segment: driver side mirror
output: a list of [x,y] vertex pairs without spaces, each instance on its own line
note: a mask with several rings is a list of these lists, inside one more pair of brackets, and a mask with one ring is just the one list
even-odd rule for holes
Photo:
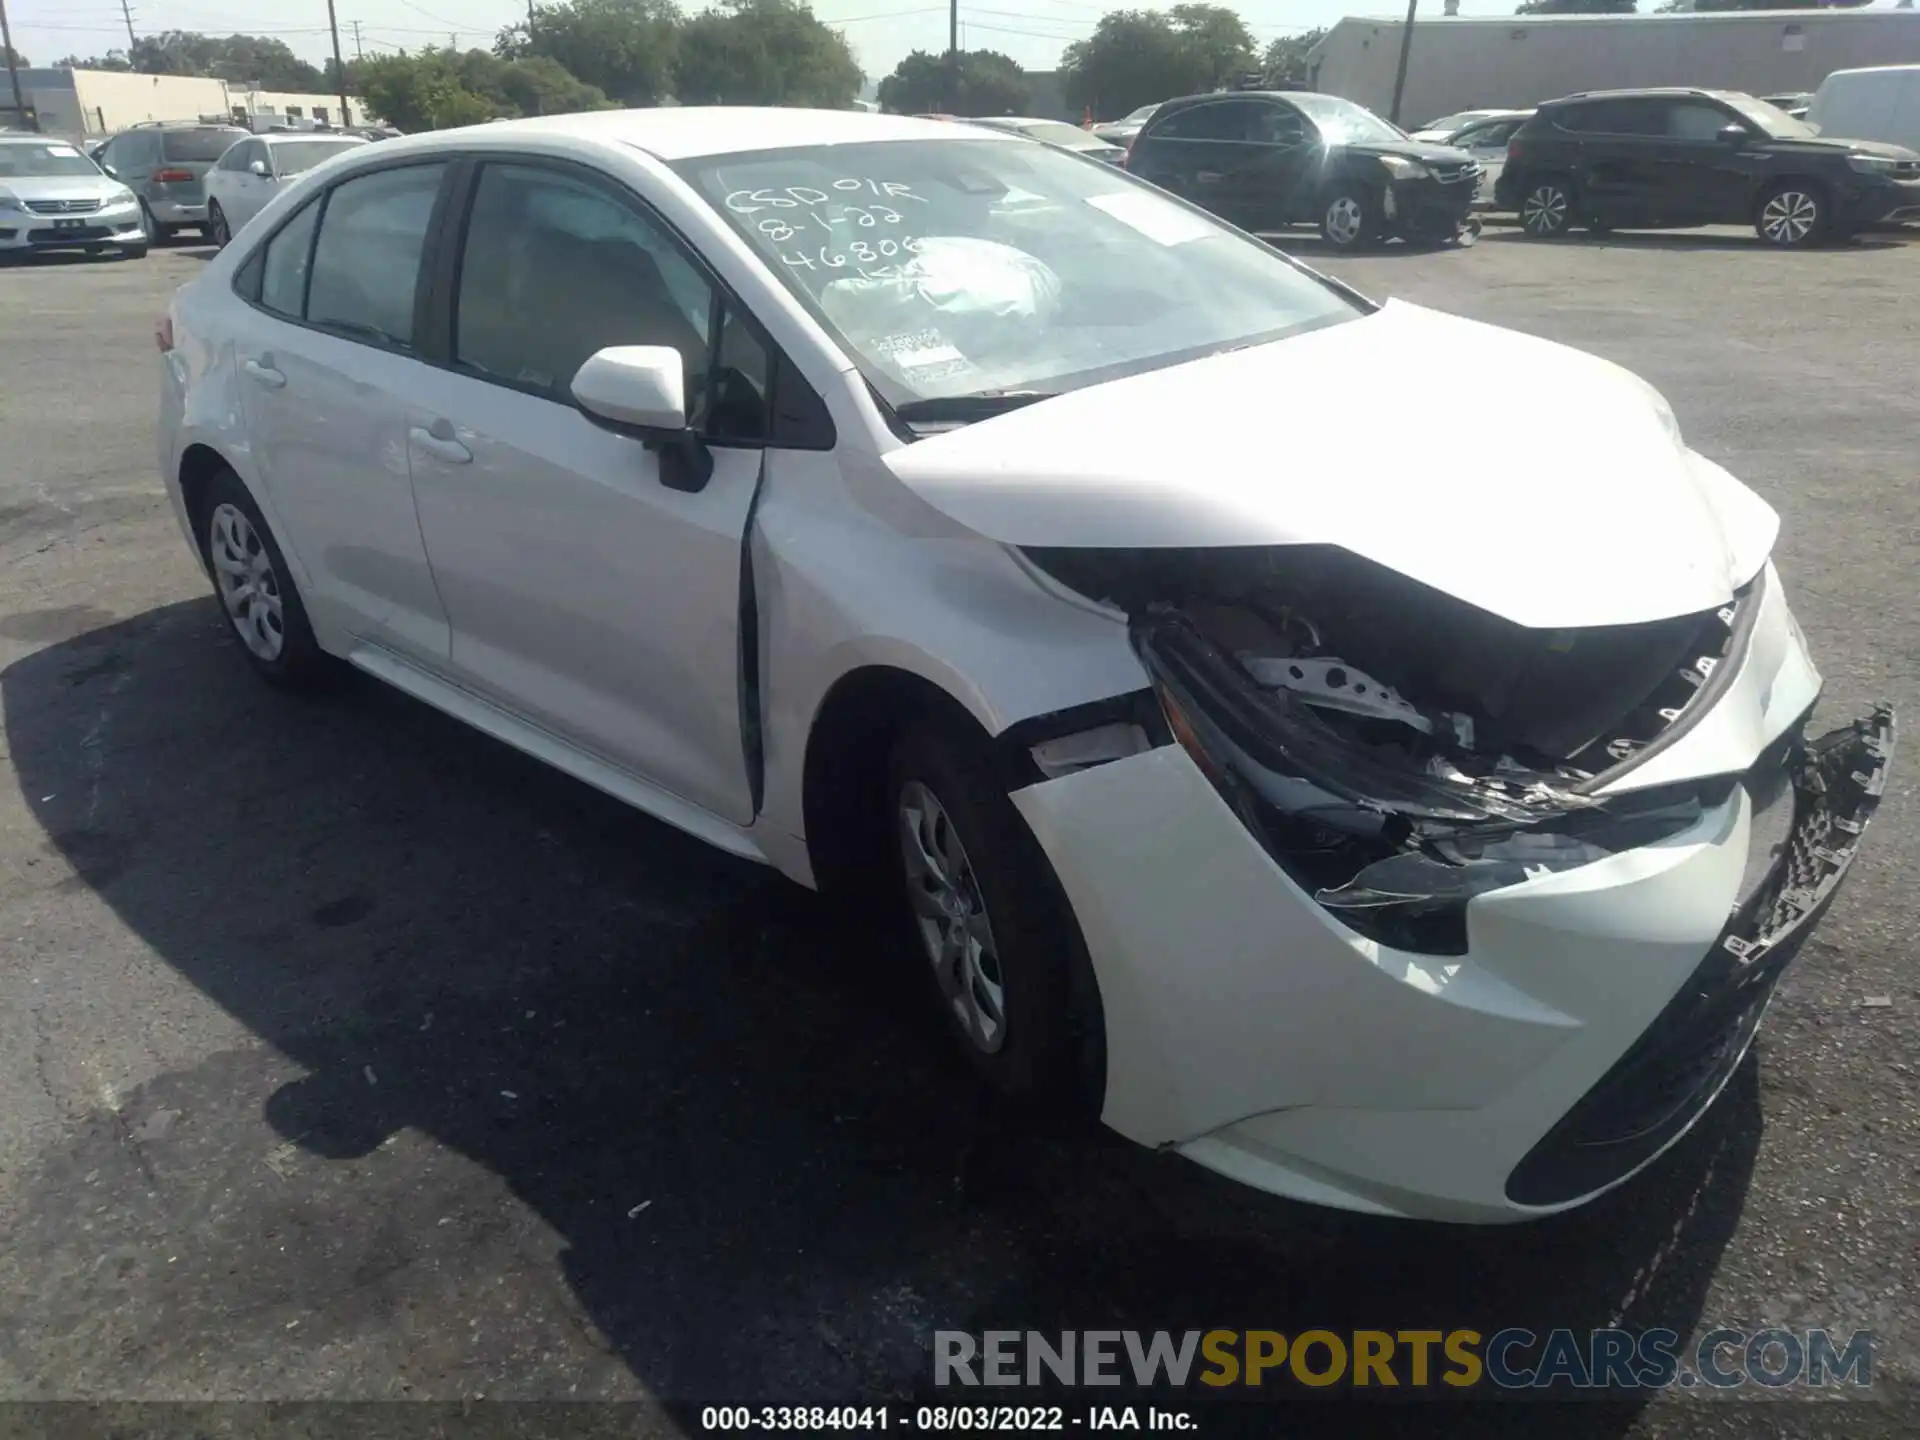
[[1724,144],[1736,145],[1743,143],[1750,138],[1750,132],[1745,126],[1738,123],[1729,123],[1721,128],[1717,133],[1717,139]]
[[267,162],[260,160],[256,160],[249,163],[248,170],[252,175],[260,177],[269,177],[270,171]]
[[571,382],[570,392],[588,418],[604,428],[636,438],[660,456],[662,484],[684,492],[700,492],[712,476],[712,454],[687,421],[684,360],[677,349],[664,346],[612,346],[597,351],[582,364]]

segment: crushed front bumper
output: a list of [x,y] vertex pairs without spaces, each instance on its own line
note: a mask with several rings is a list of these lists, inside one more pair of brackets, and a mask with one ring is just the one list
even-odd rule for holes
[[1392,949],[1345,928],[1281,869],[1177,742],[1018,789],[1011,796],[1050,859],[1080,923],[1099,984],[1107,1045],[1106,1123],[1138,1143],[1167,1148],[1258,1188],[1308,1201],[1391,1215],[1482,1222],[1522,1220],[1577,1205],[1647,1165],[1706,1110],[1747,1045],[1774,980],[1831,899],[1883,782],[1893,723],[1886,713],[1801,749],[1819,681],[1778,587],[1769,587],[1742,663],[1712,711],[1633,778],[1647,784],[1746,774],[1689,829],[1656,843],[1486,893],[1469,902],[1467,953],[1439,956]]

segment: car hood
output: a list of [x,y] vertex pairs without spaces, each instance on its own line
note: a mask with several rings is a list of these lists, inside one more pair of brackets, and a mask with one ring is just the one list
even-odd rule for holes
[[8,195],[23,202],[31,200],[107,200],[125,189],[119,182],[100,174],[71,176],[22,176],[0,181],[0,195]]
[[1783,152],[1826,155],[1861,154],[1902,161],[1920,161],[1920,153],[1906,147],[1878,141],[1850,139],[1842,136],[1823,134],[1817,137],[1785,139],[1770,142],[1770,149],[1777,153]]
[[1441,143],[1425,142],[1413,136],[1404,141],[1372,143],[1336,142],[1332,147],[1349,155],[1363,154],[1373,156],[1401,156],[1432,164],[1470,164],[1474,158],[1467,152]]
[[[977,533],[1015,546],[1113,549],[1333,544],[1524,626],[1552,628],[1634,623],[1716,608],[1763,566],[1778,529],[1775,512],[1725,471],[1684,448],[1665,403],[1646,383],[1616,365],[1550,342],[1395,301],[1363,317],[1286,339],[1089,387],[901,447],[884,457],[893,474],[926,502]],[[1429,386],[1433,373],[1502,375],[1502,405],[1495,421]]]

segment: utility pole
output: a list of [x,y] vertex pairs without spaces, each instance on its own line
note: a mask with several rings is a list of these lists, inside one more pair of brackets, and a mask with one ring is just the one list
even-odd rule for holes
[[10,30],[4,0],[0,0],[0,48],[4,48],[14,107],[22,123],[30,123],[34,131],[41,129],[36,115],[30,121],[24,101],[17,71],[16,59],[11,44]]
[[959,0],[950,0],[950,26],[948,59],[949,99],[950,112],[957,115],[960,111],[959,4]]
[[128,60],[131,69],[137,70],[134,51],[137,46],[137,40],[135,34],[128,0],[121,0],[121,5],[129,42]]
[[341,127],[347,127],[353,123],[347,95],[347,85],[342,55],[334,0],[327,0],[330,36],[341,110]]
[[364,59],[361,31],[362,23],[357,18],[349,22],[354,33],[354,45],[357,61]]
[[527,0],[527,31],[530,48],[534,37],[535,23],[535,11],[534,0]]
[[1396,126],[1399,122],[1409,60],[1409,53],[1413,37],[1418,0],[1408,0],[1407,12],[1402,35],[1390,112],[1388,120]]

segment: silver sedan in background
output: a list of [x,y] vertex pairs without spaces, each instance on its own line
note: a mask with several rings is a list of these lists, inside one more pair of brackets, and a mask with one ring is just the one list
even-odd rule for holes
[[345,150],[371,143],[355,135],[297,134],[248,136],[228,148],[205,178],[209,236],[217,246],[223,246],[291,180]]

